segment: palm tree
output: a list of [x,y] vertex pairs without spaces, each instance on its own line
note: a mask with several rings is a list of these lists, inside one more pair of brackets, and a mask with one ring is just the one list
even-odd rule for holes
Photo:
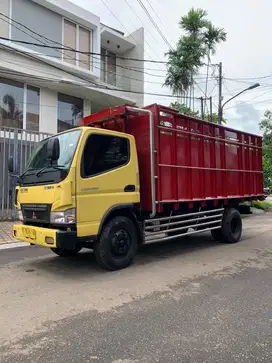
[[211,61],[211,55],[215,53],[217,44],[226,41],[226,37],[227,35],[224,29],[214,27],[211,22],[207,19],[207,11],[199,8],[196,9],[192,8],[186,15],[182,17],[179,23],[180,27],[185,33],[186,35],[180,38],[175,49],[171,50],[167,53],[168,57],[167,73],[164,85],[170,87],[174,95],[183,95],[190,89],[191,96],[194,89],[194,77],[199,71],[204,64],[204,59],[207,58],[207,72],[205,90],[205,97],[207,94],[207,88],[209,72],[209,68]]
[[184,95],[193,85],[193,77],[202,65],[202,60],[205,50],[201,37],[202,32],[207,23],[206,17],[207,13],[205,10],[192,8],[188,13],[188,14],[182,17],[179,23],[182,30],[186,32],[186,35],[180,38],[175,50],[171,50],[167,53],[168,57],[167,74],[164,86],[169,86],[173,94],[178,95]]
[[83,111],[81,106],[77,104],[72,104],[74,105],[71,105],[72,116],[74,119],[75,120],[79,118],[82,118],[83,116]]
[[209,69],[211,61],[211,55],[214,55],[216,51],[216,46],[222,42],[225,42],[227,38],[227,34],[225,30],[222,28],[218,28],[214,27],[212,23],[208,22],[205,27],[206,28],[203,34],[203,39],[206,47],[207,63],[206,81],[205,88],[205,97],[207,97],[207,89],[208,83]]
[[3,98],[3,104],[8,107],[4,108],[5,107],[0,107],[1,114],[3,119],[17,120],[21,120],[23,117],[23,111],[18,108],[18,106],[16,106],[16,102],[14,97],[10,94],[6,94]]
[[191,8],[187,14],[185,16],[181,17],[179,24],[181,28],[182,29],[189,34],[194,36],[197,37],[202,30],[207,24],[207,20],[206,18],[208,14],[207,11],[199,8],[197,9]]
[[169,86],[172,91],[173,95],[181,95],[185,93],[192,86],[193,82],[193,76],[197,74],[199,69],[203,64],[202,60],[204,55],[204,49],[199,38],[192,35],[188,35],[180,39],[177,48],[168,52],[168,56],[167,73],[164,85]]

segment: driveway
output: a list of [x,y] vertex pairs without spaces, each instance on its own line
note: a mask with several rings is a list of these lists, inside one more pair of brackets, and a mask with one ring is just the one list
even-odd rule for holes
[[125,270],[114,272],[105,272],[95,264],[92,252],[82,252],[74,259],[61,259],[46,249],[31,247],[1,251],[0,260],[0,362],[62,363],[95,361],[109,363],[137,363],[146,362],[177,363],[202,362],[213,363],[272,362],[272,230],[271,213],[245,219],[243,239],[240,243],[233,245],[215,243],[208,234],[185,238],[176,242],[144,245],[134,264]]

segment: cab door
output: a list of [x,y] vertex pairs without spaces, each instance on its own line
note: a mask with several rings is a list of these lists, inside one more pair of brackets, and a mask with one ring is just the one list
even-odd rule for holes
[[140,203],[139,188],[138,163],[135,142],[133,136],[100,129],[91,129],[86,131],[80,147],[76,171],[77,235],[80,237],[97,235],[101,221],[105,215],[111,208],[119,205]]

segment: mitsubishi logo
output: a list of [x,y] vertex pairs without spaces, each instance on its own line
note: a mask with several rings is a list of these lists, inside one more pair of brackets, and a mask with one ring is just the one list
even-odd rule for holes
[[32,216],[32,220],[36,220],[37,218],[35,214],[35,212],[33,212]]

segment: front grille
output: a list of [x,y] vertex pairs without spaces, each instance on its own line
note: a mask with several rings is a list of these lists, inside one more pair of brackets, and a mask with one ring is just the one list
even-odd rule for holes
[[24,217],[24,221],[28,222],[39,223],[50,223],[50,217],[51,205],[47,204],[24,204],[22,205],[21,205],[23,217]]

